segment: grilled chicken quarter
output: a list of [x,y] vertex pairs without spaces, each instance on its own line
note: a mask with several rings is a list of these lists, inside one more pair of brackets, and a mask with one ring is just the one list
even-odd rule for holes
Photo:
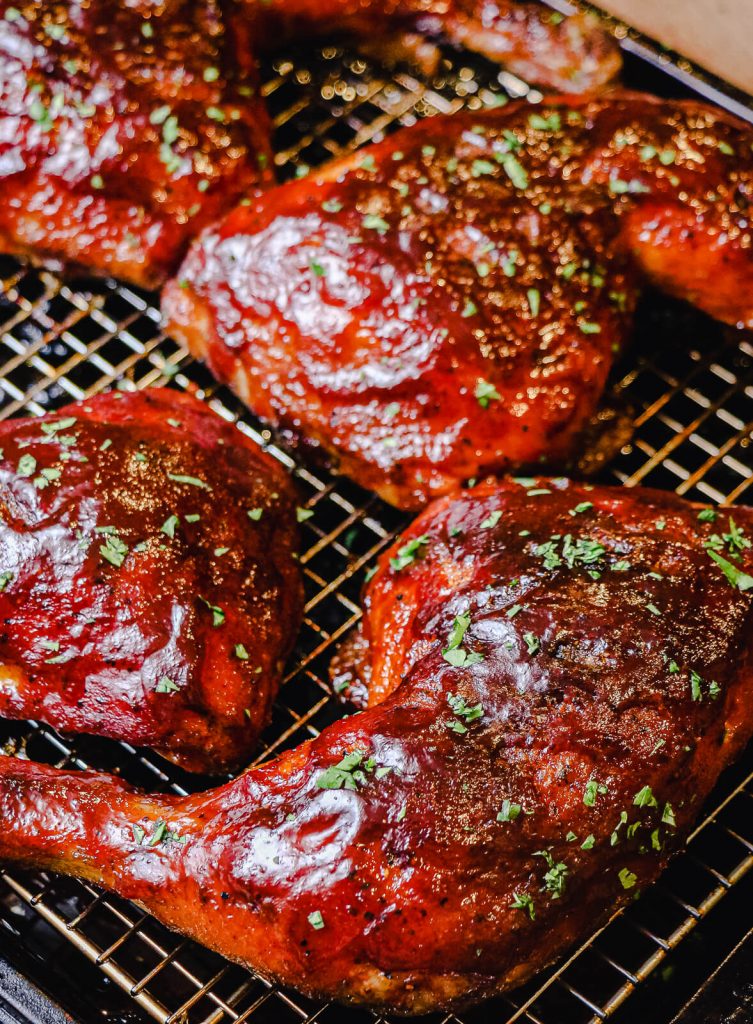
[[275,980],[311,995],[408,1015],[457,1008],[520,984],[650,885],[683,842],[716,780],[753,734],[751,614],[753,510],[697,508],[671,494],[534,479],[488,483],[433,503],[385,555],[367,588],[363,630],[343,652],[336,673],[360,679],[369,692],[367,709],[325,728],[319,736],[213,791],[188,797],[147,795],[110,776],[0,758],[0,858],[74,874],[134,900],[168,925]]

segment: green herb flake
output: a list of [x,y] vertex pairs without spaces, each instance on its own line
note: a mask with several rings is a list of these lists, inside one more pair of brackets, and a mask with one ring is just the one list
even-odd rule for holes
[[501,396],[495,386],[489,382],[483,379],[479,379],[474,390],[474,396],[477,400],[479,405],[485,410],[489,405],[490,401],[495,400],[500,400]]
[[32,476],[36,470],[37,463],[35,458],[31,455],[26,453],[20,457],[17,468],[18,475],[25,478]]
[[448,640],[447,646],[442,652],[443,659],[454,667],[467,667],[482,661],[484,656],[475,652],[469,652],[460,646],[471,621],[469,612],[455,617]]
[[119,537],[113,528],[98,528],[97,532],[105,533],[105,538],[104,542],[99,549],[100,555],[117,568],[121,567],[128,553],[128,547]]
[[390,565],[395,571],[399,571],[414,563],[419,555],[423,553],[421,549],[428,545],[430,539],[428,534],[424,534],[407,542],[398,549],[396,557],[390,557]]
[[381,235],[385,234],[389,229],[389,224],[382,218],[376,215],[369,214],[363,217],[363,227],[367,229],[376,230]]
[[212,612],[213,620],[212,624],[215,628],[221,626],[225,621],[225,613],[222,608],[213,605],[206,599],[199,596],[199,600]]
[[513,909],[519,909],[528,913],[530,920],[535,920],[535,908],[533,899],[529,894],[525,893],[520,894],[517,892],[513,892],[513,902],[509,905]]
[[494,510],[484,519],[480,525],[480,529],[489,529],[495,527],[501,519],[502,514],[502,510]]
[[605,794],[607,791],[607,787],[599,783],[594,779],[590,779],[587,783],[584,790],[583,799],[584,805],[591,807],[595,806],[597,794]]
[[447,701],[456,719],[444,722],[448,729],[461,735],[467,733],[467,728],[466,723],[470,723],[479,719],[484,716],[484,710],[480,703],[474,706],[468,706],[463,697],[457,694],[448,694]]
[[646,785],[634,795],[633,805],[640,807],[657,807],[657,801],[650,786]]
[[691,670],[690,675],[691,695],[692,701],[702,701],[702,678],[696,671]]
[[249,660],[249,654],[243,643],[235,644],[234,650],[235,656],[240,660],[246,661]]
[[204,489],[211,490],[211,488],[205,481],[193,476],[168,472],[167,477],[174,482]]
[[343,789],[357,792],[359,785],[365,785],[368,780],[368,775],[372,773],[377,766],[373,758],[366,759],[366,753],[361,750],[354,750],[344,755],[340,762],[331,766],[321,773],[316,780],[316,785],[322,789]]
[[635,885],[637,881],[637,876],[626,868],[623,868],[617,873],[622,887],[626,890],[632,889]]
[[317,910],[308,915],[307,919],[312,928],[319,930],[323,929],[325,925],[321,911]]
[[662,823],[671,827],[676,827],[676,822],[673,809],[670,803],[666,803],[663,810],[661,819]]
[[525,170],[514,154],[510,152],[504,153],[495,153],[495,158],[500,163],[511,182],[516,189],[523,190],[528,187],[528,177]]
[[174,681],[164,674],[156,685],[156,692],[161,694],[178,692],[180,688]]
[[166,520],[160,528],[160,532],[172,539],[175,535],[175,530],[179,523],[179,518],[177,515],[173,514]]
[[530,632],[523,633],[523,639],[527,647],[527,653],[532,656],[540,651],[540,641],[534,634]]
[[314,516],[314,512],[313,510],[300,507],[296,507],[296,518],[298,523],[302,523],[306,521]]
[[509,799],[505,799],[502,804],[500,812],[497,814],[496,819],[499,822],[508,822],[515,821],[519,816],[522,810],[521,805],[510,801]]
[[742,592],[746,591],[753,588],[753,577],[747,574],[734,565],[716,551],[708,549],[707,553],[719,566],[727,579],[731,585]]

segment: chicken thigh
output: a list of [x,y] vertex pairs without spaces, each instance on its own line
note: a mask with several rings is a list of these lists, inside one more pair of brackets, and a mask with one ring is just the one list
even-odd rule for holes
[[0,431],[0,716],[42,720],[63,731],[92,733],[150,747],[187,768],[215,773],[245,764],[268,717],[301,616],[301,579],[294,557],[297,540],[294,491],[284,468],[192,396],[157,389],[134,393],[114,392],[73,404],[45,417],[5,421]]
[[428,119],[236,209],[194,244],[178,276],[165,287],[163,306],[168,327],[262,418],[320,448],[341,471],[396,505],[413,510],[465,480],[522,466],[563,465],[580,450],[612,365],[627,339],[639,286],[645,279],[729,323],[753,324],[753,247],[748,208],[753,191],[753,129],[717,109],[692,101],[664,101],[630,92],[584,102],[552,100],[535,107],[525,102],[487,113],[466,112]]

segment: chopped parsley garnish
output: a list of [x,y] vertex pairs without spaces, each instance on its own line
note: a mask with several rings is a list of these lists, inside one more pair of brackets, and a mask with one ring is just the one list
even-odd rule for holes
[[547,849],[535,852],[533,856],[539,856],[544,858],[548,866],[548,870],[544,876],[545,890],[550,893],[552,899],[558,899],[564,892],[568,867],[562,862],[555,862],[551,854]]
[[40,474],[33,479],[33,483],[36,488],[41,490],[47,487],[52,482],[59,479],[61,475],[60,469],[52,467],[40,469]]
[[507,152],[505,153],[495,153],[495,158],[501,165],[515,188],[521,190],[527,189],[528,183],[528,177],[525,170],[513,153]]
[[485,409],[489,406],[490,401],[495,400],[500,400],[501,396],[494,385],[483,379],[479,379],[474,390],[474,396],[477,400],[479,405]]
[[729,531],[721,534],[712,534],[704,543],[705,548],[715,551],[723,551],[726,545],[729,556],[735,560],[739,560],[741,552],[751,547],[751,541],[744,534],[743,530],[735,522],[731,515],[728,520]]
[[414,563],[421,552],[422,548],[429,544],[430,537],[426,534],[422,535],[407,542],[398,549],[396,557],[390,557],[390,565],[394,570],[399,571]]
[[564,563],[570,570],[577,566],[585,567],[593,578],[599,578],[600,574],[594,567],[599,563],[605,553],[605,548],[597,541],[583,537],[573,538],[572,534],[566,534],[558,548],[560,538],[556,536],[547,541],[534,546],[534,554],[543,558],[544,568],[551,570],[561,567]]
[[657,807],[657,801],[650,786],[646,785],[634,795],[633,805],[640,807]]
[[59,432],[68,429],[76,423],[76,417],[72,416],[56,421],[48,421],[41,424],[42,433],[50,437]]
[[514,891],[513,896],[513,901],[510,905],[511,908],[523,910],[528,913],[530,920],[535,920],[535,907],[532,897],[526,893],[520,894]]
[[700,675],[692,669],[690,673],[691,695],[693,701],[702,701],[702,688],[701,690],[702,679]]
[[180,474],[176,474],[168,472],[166,477],[175,482],[210,490],[212,489],[206,482],[198,478],[192,476]]
[[498,510],[493,510],[482,522],[480,526],[481,529],[490,529],[497,525],[502,515],[502,511]]
[[626,868],[622,868],[618,873],[618,876],[623,888],[628,890],[634,887],[637,881],[637,876]]
[[314,511],[310,509],[306,509],[301,507],[296,507],[296,518],[298,523],[302,523],[309,519],[313,517]]
[[247,511],[248,518],[254,521],[259,521],[261,518],[263,513],[263,509],[259,507]]
[[159,531],[172,539],[175,535],[175,530],[179,523],[179,519],[177,515],[174,514],[170,516],[161,527]]
[[33,475],[36,470],[37,461],[32,455],[25,453],[19,460],[17,468],[17,472],[19,476],[28,478]]
[[753,588],[753,577],[745,573],[717,552],[708,548],[708,555],[717,563],[732,586],[743,592]]
[[481,654],[474,652],[469,652],[461,646],[465,634],[470,625],[471,619],[468,612],[455,617],[446,648],[442,652],[443,659],[455,667],[466,667],[480,662],[484,659]]
[[363,216],[363,228],[375,230],[380,234],[385,234],[389,229],[389,224],[382,218],[376,215],[370,215]]
[[538,289],[534,288],[527,289],[527,300],[531,316],[536,317],[540,310],[540,293]]
[[540,641],[534,634],[530,632],[523,633],[523,639],[527,647],[527,652],[530,656],[536,654],[540,649]]
[[100,546],[99,551],[103,558],[116,567],[121,567],[129,550],[127,545],[120,539],[114,527],[97,527],[95,531],[104,534],[104,543]]
[[712,522],[716,520],[718,514],[716,510],[712,508],[707,508],[700,511],[697,517],[699,521],[706,522]]
[[321,911],[317,910],[309,914],[307,919],[312,928],[319,931],[325,927],[324,920]]
[[569,510],[569,515],[572,516],[583,513],[593,508],[593,503],[589,501],[585,501],[579,503],[573,508]]
[[235,645],[234,650],[235,656],[240,660],[244,661],[249,659],[249,655],[247,650],[243,644],[240,643]]
[[595,838],[593,834],[589,834],[586,838],[581,845],[581,849],[586,850],[592,849],[595,844]]
[[673,809],[670,803],[666,803],[661,818],[662,823],[671,827],[676,827],[676,822]]
[[187,837],[181,837],[178,833],[169,830],[165,821],[161,819],[155,823],[153,832],[148,838],[145,829],[139,825],[133,825],[132,829],[135,841],[139,846],[154,847],[162,843],[167,843],[174,842],[184,845],[187,841]]
[[475,315],[478,311],[476,304],[471,300],[467,299],[461,314],[461,317],[468,318]]
[[471,707],[467,705],[463,697],[457,694],[448,694],[447,701],[455,718],[445,723],[448,729],[459,734],[464,734],[468,732],[466,723],[470,723],[479,719],[485,714],[481,703]]
[[356,791],[359,785],[365,785],[368,780],[368,775],[373,774],[377,781],[390,773],[391,768],[386,766],[378,766],[372,757],[367,759],[363,750],[354,750],[344,756],[338,764],[331,766],[318,776],[315,784],[321,789],[343,789]]
[[161,694],[166,693],[178,692],[180,688],[174,681],[164,674],[158,682],[156,688],[156,692]]
[[584,805],[591,807],[595,806],[597,794],[606,794],[608,790],[604,784],[599,783],[594,779],[590,779],[587,783],[584,790],[583,799]]
[[212,613],[213,619],[212,626],[217,627],[223,624],[225,620],[225,613],[222,608],[213,605],[206,599],[200,596],[199,599]]
[[547,118],[537,113],[531,114],[528,119],[529,126],[533,129],[539,131],[548,131],[555,132],[560,130],[561,126],[561,120],[560,115],[557,111],[553,111]]
[[519,816],[522,810],[521,805],[510,801],[509,799],[505,799],[502,804],[501,811],[496,815],[496,820],[500,822],[510,822],[516,820]]

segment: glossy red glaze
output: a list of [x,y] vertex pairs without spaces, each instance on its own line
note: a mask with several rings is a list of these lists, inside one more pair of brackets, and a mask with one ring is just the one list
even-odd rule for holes
[[175,268],[190,239],[247,193],[273,182],[268,119],[257,93],[256,51],[279,44],[284,34],[303,34],[340,28],[373,36],[374,24],[414,28],[419,14],[426,30],[447,30],[455,38],[546,82],[577,91],[603,84],[620,68],[616,47],[594,22],[580,16],[555,25],[538,9],[466,0],[391,4],[331,2],[321,8],[309,0],[270,4],[263,0],[249,0],[237,5],[219,0],[133,0],[127,3],[22,0],[0,0],[0,175],[6,200],[0,209],[0,248],[123,278],[146,287],[155,287]]
[[134,393],[114,392],[68,406],[46,417],[5,421],[0,431],[0,716],[43,720],[63,731],[94,733],[152,747],[188,769],[218,772],[245,764],[270,710],[301,616],[301,583],[294,553],[297,541],[293,489],[283,468],[192,396],[159,389]]
[[0,0],[0,172],[4,201],[0,209],[0,248],[118,276],[144,286],[156,286],[174,269],[190,239],[247,191],[272,180],[268,125],[263,105],[255,95],[257,77],[245,29],[230,18],[224,23],[216,0],[120,3]]
[[640,275],[728,322],[753,324],[753,261],[747,204],[753,191],[753,130],[718,110],[695,102],[663,101],[636,93],[577,103],[553,100],[536,107],[521,102],[499,111],[431,118],[236,210],[194,245],[177,278],[164,289],[164,312],[169,325],[259,416],[320,446],[350,476],[397,505],[412,509],[470,479],[522,465],[557,464],[572,456],[600,397],[611,365],[627,336]]
[[[186,798],[147,797],[106,776],[72,773],[0,758],[0,856],[80,874],[137,901],[163,921],[273,979],[323,998],[363,1003],[380,1010],[414,1013],[463,1005],[524,981],[652,882],[681,843],[717,778],[753,732],[751,594],[729,581],[704,544],[716,545],[738,584],[751,587],[753,510],[721,510],[715,523],[699,519],[697,509],[673,495],[620,488],[589,488],[561,480],[509,481],[487,484],[432,504],[383,557],[365,595],[364,637],[369,646],[352,669],[371,671],[371,708],[327,727],[317,738],[212,792]],[[726,533],[738,537],[732,553]]]

